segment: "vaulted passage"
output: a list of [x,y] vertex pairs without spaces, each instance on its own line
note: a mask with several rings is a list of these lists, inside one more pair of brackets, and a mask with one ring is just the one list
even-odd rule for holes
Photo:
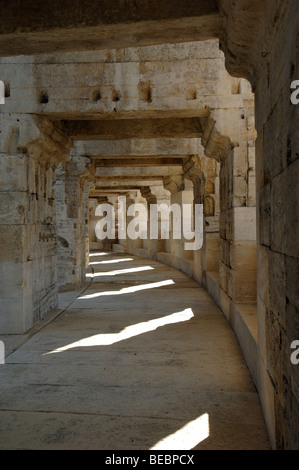
[[[0,427],[2,448],[37,446],[103,448],[149,448],[182,430],[195,437],[190,446],[204,448],[268,448],[257,399],[258,395],[271,449],[299,449],[299,342],[298,257],[299,105],[298,0],[158,0],[22,0],[0,0],[0,373],[0,396],[4,398]],[[209,430],[209,436],[200,440],[195,426],[202,425],[202,437]],[[154,215],[153,206],[165,207]],[[62,303],[67,308],[58,317]]]
[[7,357],[5,368],[0,368],[1,393],[0,430],[0,448],[23,449],[165,449],[269,449],[268,439],[257,393],[246,366],[235,335],[220,310],[207,293],[185,274],[163,264],[134,256],[104,252],[93,252],[87,275],[88,287],[82,292],[69,292],[60,295],[61,313],[51,322],[31,337],[18,349]]

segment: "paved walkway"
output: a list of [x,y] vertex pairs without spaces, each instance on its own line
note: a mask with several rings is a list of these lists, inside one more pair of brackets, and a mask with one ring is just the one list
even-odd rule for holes
[[94,277],[89,273],[90,286],[76,298],[77,293],[66,293],[60,296],[60,307],[66,307],[63,312],[6,358],[6,365],[0,365],[0,449],[92,449],[115,450],[171,449],[180,450],[203,449],[270,449],[257,394],[248,372],[234,334],[220,311],[206,292],[184,274],[159,263],[128,255],[107,253],[94,254],[90,258]]

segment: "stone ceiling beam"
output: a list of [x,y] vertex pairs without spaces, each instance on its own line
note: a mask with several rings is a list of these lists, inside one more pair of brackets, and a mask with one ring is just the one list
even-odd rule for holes
[[150,166],[150,167],[163,165],[172,166],[182,166],[186,160],[182,159],[176,158],[173,159],[169,158],[151,159],[143,158],[136,159],[138,158],[133,159],[129,158],[125,160],[121,160],[115,159],[98,161],[96,164],[97,167],[107,167],[105,168],[114,167],[120,167],[118,168],[135,166],[139,167]]
[[99,175],[96,177],[96,181],[102,182],[104,177],[106,184],[106,182],[110,184],[112,182],[116,183],[117,182],[127,182],[134,181],[138,178],[139,178],[143,181],[147,181],[145,182],[152,181],[161,181],[162,177],[158,175],[150,175],[146,176],[140,175],[121,175],[117,176],[113,175]]
[[177,174],[182,173],[183,170],[182,167],[174,166],[162,165],[164,166],[153,166],[149,167],[147,166],[143,166],[137,167],[135,166],[121,167],[121,174],[118,167],[107,168],[105,167],[96,167],[95,177],[115,178],[124,177],[144,177],[157,176],[160,178],[169,174]]
[[176,158],[177,154],[179,158],[183,158],[185,155],[202,154],[203,156],[204,150],[201,144],[201,138],[186,139],[172,138],[168,139],[164,138],[150,139],[145,139],[141,138],[139,139],[116,140],[114,139],[109,140],[91,141],[87,140],[83,141],[75,140],[72,152],[74,154],[88,155],[91,158],[107,158],[136,157],[141,158],[145,157],[150,158],[154,155],[156,155],[160,158],[166,158],[169,154],[171,158]]
[[128,0],[103,0],[99,1],[89,0],[82,1],[74,0],[13,0],[0,0],[0,56],[25,55],[54,52],[88,50],[108,48],[122,48],[167,43],[185,42],[215,38],[219,36],[220,19],[217,0],[194,0],[186,2],[185,0],[148,0],[144,1]]
[[96,191],[107,192],[116,191],[116,192],[120,191],[124,191],[139,190],[145,186],[148,186],[148,181],[147,183],[146,181],[144,185],[137,185],[137,184],[133,182],[126,185],[118,185],[112,186],[106,185],[98,187],[93,188],[91,192],[93,195]]
[[103,190],[101,189],[97,189],[93,188],[90,192],[89,194],[89,198],[92,198],[102,196],[107,197],[111,196],[115,196],[119,195],[122,196],[127,194],[132,191],[138,191],[138,189],[116,189],[116,190],[112,188],[111,189],[107,188]]
[[[108,181],[106,180],[102,181],[100,180],[96,181],[95,187],[93,188],[98,189],[108,188],[111,189],[127,189],[127,187],[141,187],[145,186],[156,185],[158,184],[157,180],[153,179],[153,178],[149,180],[144,180],[140,178],[136,178],[134,179],[121,181],[123,180],[113,181]],[[162,177],[161,179],[161,186],[162,184]]]
[[95,159],[95,163],[97,166],[99,162],[103,160],[118,160],[120,165],[122,161],[126,161],[129,159],[133,159],[131,160],[138,159],[140,160],[145,159],[151,159],[149,160],[156,159],[158,160],[163,159],[185,159],[191,156],[188,154],[163,154],[157,153],[159,154],[142,155],[138,154],[118,155],[110,155],[108,154],[104,155],[100,155],[97,157],[91,157]]
[[160,118],[155,119],[139,119],[117,120],[97,120],[93,121],[85,120],[64,120],[56,125],[66,135],[74,139],[81,140],[133,139],[136,138],[150,139],[163,138],[198,138],[202,136],[202,130],[200,118]]

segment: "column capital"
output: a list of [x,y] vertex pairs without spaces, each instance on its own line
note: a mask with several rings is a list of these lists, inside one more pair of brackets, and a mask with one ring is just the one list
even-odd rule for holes
[[170,192],[172,194],[182,191],[185,189],[185,184],[184,177],[183,173],[178,175],[174,175],[163,177],[163,182],[164,188]]
[[148,204],[156,204],[157,202],[157,196],[152,193],[151,188],[150,186],[145,186],[145,187],[140,189],[140,192],[143,198],[145,198]]
[[187,160],[183,166],[184,176],[189,179],[193,180],[197,177],[204,178],[204,171],[203,158],[205,157],[201,157],[198,155],[191,155],[189,159]]
[[33,124],[36,129],[38,136],[28,142],[22,142],[22,138],[19,143],[17,149],[24,154],[26,154],[42,163],[48,164],[55,167],[61,162],[65,162],[69,159],[70,151],[73,145],[72,139],[63,133],[55,123],[45,116],[33,115],[32,120],[33,120]]
[[84,187],[88,183],[95,184],[95,177],[96,169],[94,161],[85,155],[71,155],[70,160],[65,164],[66,171],[66,175],[70,177],[78,177],[81,187]]

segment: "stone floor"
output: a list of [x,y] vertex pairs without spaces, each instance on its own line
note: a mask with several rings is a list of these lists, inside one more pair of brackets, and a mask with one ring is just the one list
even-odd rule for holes
[[123,254],[107,253],[92,253],[88,278],[89,284],[81,294],[72,292],[59,295],[61,313],[49,323],[26,338],[22,338],[23,344],[7,357],[5,365],[0,365],[0,449],[89,449],[118,450],[171,449],[180,450],[203,449],[270,449],[258,397],[234,334],[221,312],[206,292],[184,274],[163,264]]

